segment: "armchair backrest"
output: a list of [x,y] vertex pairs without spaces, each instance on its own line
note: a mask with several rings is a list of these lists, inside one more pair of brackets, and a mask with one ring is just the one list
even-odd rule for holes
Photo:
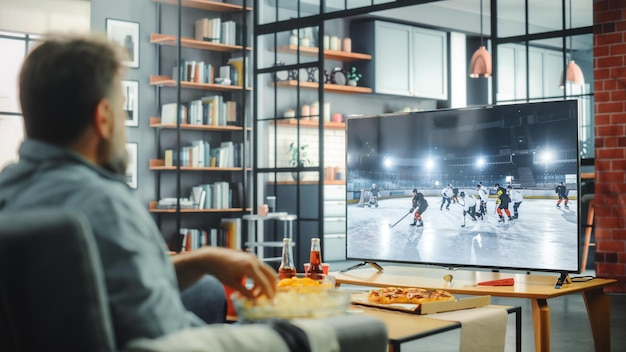
[[114,351],[116,346],[107,301],[104,277],[98,250],[89,224],[82,215],[64,210],[43,209],[23,211],[19,213],[0,213],[0,351]]

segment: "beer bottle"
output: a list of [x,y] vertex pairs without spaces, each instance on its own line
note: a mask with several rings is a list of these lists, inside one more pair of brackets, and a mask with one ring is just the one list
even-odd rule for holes
[[282,256],[282,260],[278,270],[279,278],[280,279],[290,278],[296,275],[296,270],[293,259],[292,248],[292,243],[290,238],[284,238],[283,241]]
[[311,238],[310,264],[307,277],[316,280],[322,280],[324,277],[322,263],[321,259],[321,255],[320,238]]

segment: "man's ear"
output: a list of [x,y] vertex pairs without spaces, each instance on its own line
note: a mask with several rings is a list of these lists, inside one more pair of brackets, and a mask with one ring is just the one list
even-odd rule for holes
[[113,125],[111,109],[111,105],[109,99],[103,97],[98,103],[95,110],[94,123],[95,129],[99,136],[106,140],[110,139],[113,133]]

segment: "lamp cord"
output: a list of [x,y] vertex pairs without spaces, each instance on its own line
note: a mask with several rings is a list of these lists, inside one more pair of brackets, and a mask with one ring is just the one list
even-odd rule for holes
[[[572,17],[572,0],[569,0],[569,27],[570,29],[573,28]],[[569,36],[570,42],[570,61],[572,61],[573,55],[573,36],[571,35]]]
[[[480,23],[481,41],[481,46],[485,45],[484,44],[483,35],[483,0],[480,0]],[[571,17],[571,12],[570,15]]]

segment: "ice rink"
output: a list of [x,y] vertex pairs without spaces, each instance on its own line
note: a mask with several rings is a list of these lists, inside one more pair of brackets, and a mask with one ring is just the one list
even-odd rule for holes
[[[578,267],[577,201],[569,201],[569,209],[556,208],[556,199],[524,199],[519,209],[519,219],[498,223],[499,216],[494,212],[496,206],[494,198],[489,200],[485,219],[474,221],[467,215],[464,221],[463,208],[460,204],[451,204],[449,210],[440,210],[440,197],[426,197],[430,207],[422,214],[424,227],[412,227],[413,214],[408,215],[411,204],[411,197],[379,199],[379,208],[359,207],[355,204],[348,205],[347,252],[349,258],[369,260],[433,263],[443,263],[462,266],[490,266],[514,268],[553,269],[576,271]],[[403,215],[407,216],[392,227]],[[513,204],[509,208],[513,215]]]

